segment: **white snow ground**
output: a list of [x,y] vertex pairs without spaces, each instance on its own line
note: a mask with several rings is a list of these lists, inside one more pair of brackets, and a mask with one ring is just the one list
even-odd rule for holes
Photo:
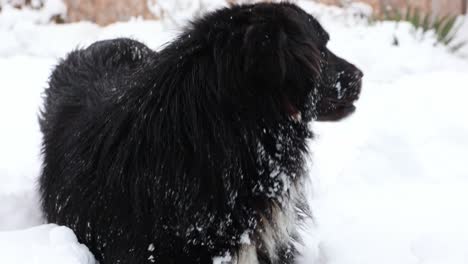
[[[310,174],[312,184],[310,200],[316,220],[305,233],[307,246],[303,263],[332,264],[468,264],[468,110],[466,103],[468,96],[468,60],[449,53],[444,47],[434,46],[430,37],[421,40],[407,24],[381,23],[367,26],[353,18],[350,12],[335,8],[325,8],[312,3],[301,2],[302,6],[315,14],[332,35],[329,47],[339,55],[361,67],[365,74],[362,97],[357,105],[358,111],[350,118],[340,123],[313,123],[317,138],[311,143],[312,159]],[[88,45],[96,40],[123,36],[134,37],[157,49],[177,33],[168,23],[135,20],[127,23],[117,23],[104,28],[85,22],[68,25],[49,25],[31,15],[14,15],[12,11],[0,13],[0,263],[71,264],[93,264],[94,260],[88,250],[78,243],[70,229],[53,225],[44,225],[38,205],[36,182],[40,169],[40,135],[37,122],[37,115],[41,100],[41,94],[51,70],[59,58],[75,47]],[[462,29],[462,35],[468,37],[468,22]],[[392,46],[394,36],[399,39],[399,46]]]

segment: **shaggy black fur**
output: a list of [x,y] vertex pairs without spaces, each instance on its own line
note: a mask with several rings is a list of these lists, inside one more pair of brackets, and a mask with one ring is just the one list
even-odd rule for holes
[[303,198],[304,170],[304,157],[307,153],[306,140],[312,136],[307,124],[313,119],[336,120],[343,118],[354,110],[353,102],[358,98],[362,74],[357,68],[332,54],[326,47],[328,35],[315,19],[293,4],[265,4],[226,7],[195,21],[175,40],[158,53],[133,40],[119,39],[98,42],[85,49],[74,51],[55,68],[45,95],[45,105],[41,118],[44,157],[43,172],[40,182],[44,212],[48,221],[72,228],[82,243],[86,244],[102,264],[126,263],[131,264],[151,263],[170,264],[211,263],[214,257],[224,256],[228,263],[251,264],[291,264],[297,255],[295,244],[299,239],[296,228],[308,210]]

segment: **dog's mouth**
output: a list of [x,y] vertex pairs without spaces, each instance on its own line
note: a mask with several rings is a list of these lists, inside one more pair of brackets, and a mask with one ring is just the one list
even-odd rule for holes
[[353,104],[358,100],[357,96],[356,98],[345,100],[341,100],[330,98],[325,98],[324,100],[327,106],[326,107],[327,110],[323,113],[319,113],[316,120],[319,121],[338,121],[343,119],[353,114],[356,110],[356,106]]
[[338,96],[329,96],[322,99],[318,104],[318,111],[316,121],[339,121],[352,115],[356,110],[355,102],[359,99],[361,91],[362,83],[362,74],[363,73],[359,72],[359,79],[352,82],[353,85],[344,90],[338,89]]
[[350,90],[357,90],[351,95],[346,95],[340,98],[332,97],[324,97],[321,101],[317,103],[317,111],[315,115],[307,114],[307,110],[303,112],[295,105],[291,101],[286,99],[283,101],[286,112],[290,120],[296,123],[306,123],[314,119],[317,121],[327,121],[332,122],[339,121],[348,117],[352,115],[356,110],[355,102],[360,98],[361,81],[357,81],[357,86]]
[[290,118],[297,123],[303,122],[302,121],[302,113],[299,111],[295,113],[291,115],[290,114]]

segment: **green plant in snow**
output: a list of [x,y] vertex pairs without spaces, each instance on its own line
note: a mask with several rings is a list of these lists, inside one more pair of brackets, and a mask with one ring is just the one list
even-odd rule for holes
[[438,44],[442,44],[450,48],[454,52],[465,46],[467,41],[454,43],[460,28],[461,23],[457,23],[460,18],[456,15],[450,15],[440,16],[429,13],[421,12],[419,9],[408,6],[407,10],[403,13],[398,9],[386,9],[382,17],[377,20],[401,22],[401,21],[408,22],[413,25],[414,28],[421,31],[423,36],[430,31],[434,32]]

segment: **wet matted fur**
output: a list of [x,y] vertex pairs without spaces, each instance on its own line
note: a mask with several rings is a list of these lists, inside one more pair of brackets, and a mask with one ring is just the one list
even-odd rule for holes
[[303,191],[305,178],[304,161],[307,152],[306,139],[313,137],[307,123],[313,120],[339,120],[354,111],[353,102],[359,97],[362,73],[353,65],[337,57],[326,48],[328,35],[316,20],[295,5],[263,3],[230,7],[213,12],[191,23],[182,34],[158,53],[131,39],[117,39],[98,42],[85,49],[73,51],[54,70],[45,93],[45,105],[40,119],[43,136],[44,165],[40,181],[43,209],[49,222],[70,227],[102,264],[126,263],[131,264],[151,263],[170,264],[210,263],[215,259],[224,259],[224,263],[255,264],[291,264],[297,256],[296,243],[301,242],[296,228],[308,213]]

